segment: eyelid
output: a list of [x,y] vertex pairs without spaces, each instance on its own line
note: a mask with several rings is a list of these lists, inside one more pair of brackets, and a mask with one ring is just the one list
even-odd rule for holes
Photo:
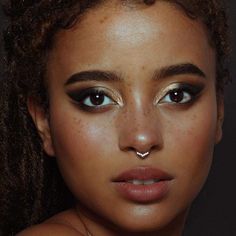
[[[106,87],[98,86],[94,86],[92,87],[82,88],[73,90],[71,91],[67,91],[67,95],[73,100],[76,102],[79,102],[76,100],[82,100],[89,96],[92,92],[97,92],[102,93],[106,96],[108,97],[120,106],[123,106],[123,101],[119,93]],[[80,99],[76,99],[75,96],[78,96],[79,98]]]
[[179,88],[179,83],[174,83],[172,84],[171,84],[160,92],[161,93],[158,93],[154,100],[154,104],[158,104],[158,103],[168,92],[177,88]]
[[204,87],[204,85],[202,83],[196,84],[187,83],[183,82],[177,82],[179,83],[175,83],[171,84],[168,86],[157,95],[154,100],[154,105],[158,104],[167,94],[174,90],[176,90],[181,89],[186,91],[191,89],[192,91],[192,95],[191,92],[189,92],[193,97],[198,95],[202,90]]

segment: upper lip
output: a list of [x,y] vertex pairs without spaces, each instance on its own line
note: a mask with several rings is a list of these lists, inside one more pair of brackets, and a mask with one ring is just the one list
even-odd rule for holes
[[135,167],[137,168],[130,169],[123,172],[113,179],[113,182],[126,182],[132,180],[148,180],[152,179],[167,180],[172,180],[173,178],[174,177],[164,171],[157,168],[151,167]]

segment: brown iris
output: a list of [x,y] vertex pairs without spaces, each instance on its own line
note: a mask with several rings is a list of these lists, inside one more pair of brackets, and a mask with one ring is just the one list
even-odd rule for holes
[[177,90],[175,90],[170,93],[170,97],[171,101],[176,102],[174,103],[179,103],[183,100],[184,96],[183,91]]
[[104,101],[104,94],[91,94],[90,96],[90,100],[92,104],[97,106],[102,104]]

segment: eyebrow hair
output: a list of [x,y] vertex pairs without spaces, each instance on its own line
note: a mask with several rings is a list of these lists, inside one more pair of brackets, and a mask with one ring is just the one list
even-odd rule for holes
[[154,80],[163,79],[169,77],[180,75],[184,75],[186,74],[199,76],[205,78],[206,78],[206,76],[205,74],[200,68],[193,64],[189,63],[183,63],[185,64],[180,64],[168,66],[158,69],[154,72],[153,78]]
[[[87,70],[89,71],[84,71],[76,73],[69,77],[70,78],[66,81],[65,86],[68,85],[78,82],[87,81],[113,81],[118,82],[123,80],[123,78],[115,72],[110,71],[92,70]],[[205,74],[200,68],[193,64],[189,63],[184,63],[186,64],[180,64],[168,66],[162,68],[155,71],[152,78],[155,80],[163,79],[165,78],[179,75],[190,74],[206,78]]]
[[84,71],[74,74],[66,81],[65,85],[67,85],[78,82],[87,81],[115,81],[117,82],[122,80],[121,76],[117,75],[117,73],[110,71],[109,71],[92,70],[88,71]]

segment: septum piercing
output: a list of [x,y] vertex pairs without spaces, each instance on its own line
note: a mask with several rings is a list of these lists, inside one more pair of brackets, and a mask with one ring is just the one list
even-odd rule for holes
[[144,153],[143,153],[136,151],[136,154],[138,158],[142,159],[146,159],[147,157],[150,153],[149,151]]

